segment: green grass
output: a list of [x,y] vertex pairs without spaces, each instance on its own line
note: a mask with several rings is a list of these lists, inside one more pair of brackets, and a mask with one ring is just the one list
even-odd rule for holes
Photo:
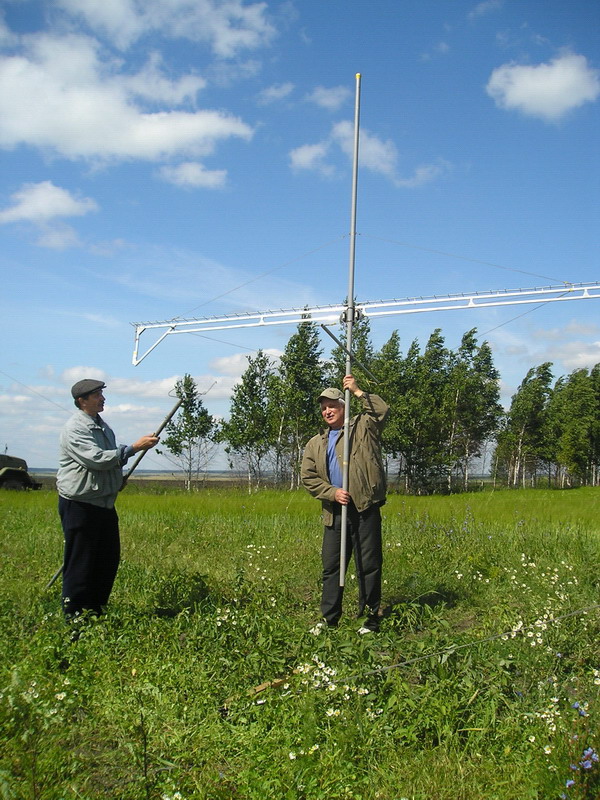
[[387,612],[379,635],[359,638],[353,612],[357,598],[352,566],[347,579],[346,615],[336,632],[311,633],[319,617],[321,530],[317,503],[304,493],[221,491],[143,493],[132,487],[118,498],[124,556],[106,617],[85,626],[80,640],[72,644],[60,613],[60,583],[44,587],[61,562],[62,540],[53,492],[0,494],[0,543],[3,567],[0,583],[0,797],[57,800],[112,798],[116,800],[207,799],[443,800],[597,798],[600,794],[600,763],[582,764],[586,748],[600,749],[600,490],[512,491],[431,498],[391,496],[384,510],[384,600]]

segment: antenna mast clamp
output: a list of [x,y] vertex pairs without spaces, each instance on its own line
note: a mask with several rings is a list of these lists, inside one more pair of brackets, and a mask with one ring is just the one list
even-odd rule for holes
[[340,324],[347,324],[349,320],[349,316],[352,310],[353,313],[352,323],[355,324],[364,318],[364,312],[361,308],[353,307],[347,307],[340,316]]

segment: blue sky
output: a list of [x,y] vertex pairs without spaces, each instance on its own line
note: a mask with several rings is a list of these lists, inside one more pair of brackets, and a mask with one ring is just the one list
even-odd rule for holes
[[[227,416],[231,390],[246,365],[246,357],[261,346],[276,358],[295,329],[224,331],[207,337],[171,336],[138,366],[132,366],[133,322],[340,303],[345,298],[348,272],[355,74],[362,75],[355,288],[358,301],[598,281],[600,97],[600,4],[586,0],[370,0],[296,0],[257,2],[238,0],[5,0],[0,6],[0,307],[5,330],[0,365],[0,447],[38,467],[55,467],[58,432],[72,408],[69,387],[81,377],[101,377],[107,382],[105,416],[124,443],[155,428],[172,404],[169,392],[185,371],[195,375],[211,413]],[[506,403],[530,367],[552,360],[556,376],[600,362],[600,304],[590,301],[400,316],[372,322],[373,343],[379,347],[397,327],[404,352],[415,337],[424,345],[433,328],[441,328],[449,347],[456,348],[463,332],[473,327],[492,345]],[[147,468],[164,466],[152,453]]]

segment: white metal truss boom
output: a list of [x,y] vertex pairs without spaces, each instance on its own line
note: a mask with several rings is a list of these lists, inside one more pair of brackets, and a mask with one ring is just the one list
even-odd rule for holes
[[[355,314],[369,318],[418,313],[467,309],[476,309],[503,306],[591,299],[600,299],[600,282],[590,282],[535,288],[476,292],[449,295],[375,301],[354,304]],[[203,334],[210,331],[314,322],[320,324],[335,324],[345,321],[347,305],[331,305],[309,308],[241,313],[232,315],[185,319],[177,318],[165,321],[132,323],[135,329],[135,340],[132,363],[137,366],[168,336],[178,334]],[[139,351],[141,335],[147,331],[162,332],[153,344],[140,356]]]

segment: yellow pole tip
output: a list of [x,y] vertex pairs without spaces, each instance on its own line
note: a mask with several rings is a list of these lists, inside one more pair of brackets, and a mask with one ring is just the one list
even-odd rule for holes
[[361,73],[356,73],[356,78],[359,79],[361,78]]

